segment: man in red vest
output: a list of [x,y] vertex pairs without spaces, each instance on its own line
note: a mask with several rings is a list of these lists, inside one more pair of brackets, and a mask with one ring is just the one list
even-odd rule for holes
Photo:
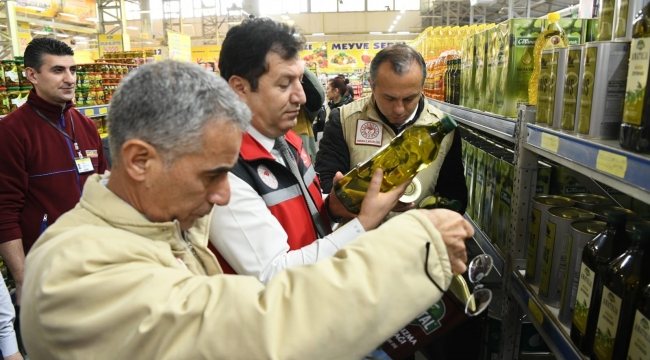
[[[306,100],[302,85],[304,66],[299,57],[304,41],[291,26],[261,18],[246,21],[230,30],[223,44],[219,65],[221,76],[227,80],[230,86],[249,107],[253,114],[252,122],[244,134],[238,163],[229,174],[232,195],[229,205],[215,207],[212,218],[210,239],[219,260],[226,273],[253,275],[265,283],[283,269],[297,265],[313,263],[320,259],[333,256],[339,249],[366,231],[376,228],[396,203],[406,184],[393,191],[365,199],[360,214],[355,218],[345,210],[333,192],[323,200],[319,180],[301,140],[291,129],[295,125],[300,107]],[[335,232],[330,232],[332,220],[339,221],[339,217],[353,218]],[[339,174],[335,181],[343,176]]]

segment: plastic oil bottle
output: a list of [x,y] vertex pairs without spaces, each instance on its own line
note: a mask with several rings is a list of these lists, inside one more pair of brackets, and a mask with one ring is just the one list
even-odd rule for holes
[[559,23],[560,17],[560,13],[548,13],[548,22],[545,28],[536,40],[534,48],[534,68],[529,81],[528,92],[529,102],[532,106],[537,104],[538,85],[541,63],[541,51],[547,49],[553,49],[557,47],[568,47],[569,41],[566,33]]

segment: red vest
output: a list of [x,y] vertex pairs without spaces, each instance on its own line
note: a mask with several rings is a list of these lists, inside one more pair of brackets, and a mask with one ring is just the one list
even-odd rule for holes
[[[290,169],[277,162],[271,154],[248,133],[244,133],[241,147],[238,162],[231,171],[235,175],[250,185],[262,198],[271,212],[280,223],[288,236],[288,243],[290,250],[295,250],[311,244],[318,238],[309,210],[297,180]],[[301,139],[293,131],[289,131],[285,136],[291,150],[297,162],[298,169],[319,212],[327,228],[326,231],[331,232],[329,221],[322,199],[320,183],[309,156],[303,147]],[[228,274],[236,274],[232,268],[210,243],[210,248],[216,255],[224,272]]]

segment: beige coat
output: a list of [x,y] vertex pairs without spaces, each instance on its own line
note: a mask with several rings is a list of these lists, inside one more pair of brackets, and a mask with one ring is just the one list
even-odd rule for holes
[[[396,135],[391,128],[382,121],[376,110],[374,94],[372,96],[361,99],[340,108],[340,116],[343,133],[346,142],[348,146],[350,157],[350,166],[353,167],[369,158],[383,146],[387,145]],[[451,147],[454,136],[452,131],[443,140],[436,160],[427,168],[419,173],[416,177],[422,185],[423,189],[419,197],[415,202],[416,204],[426,196],[433,195],[437,182],[440,170],[445,158]],[[382,129],[381,145],[379,146],[356,143],[358,120],[370,120]],[[430,104],[425,99],[424,103],[425,108],[416,121],[414,125],[423,124],[430,124],[438,122],[444,115],[441,111]]]
[[207,248],[207,217],[197,222],[187,237],[196,251],[195,257],[182,239],[178,222],[153,223],[102,185],[95,174],[86,183],[80,203],[46,230],[27,256],[21,317],[23,338],[31,359],[157,359],[349,359],[358,360],[438,300],[442,296],[424,273],[425,243],[432,242],[428,268],[439,285],[447,289],[452,275],[447,252],[438,232],[421,212],[411,211],[360,237],[330,258],[311,265],[291,268],[278,274],[266,287],[253,277],[223,275],[215,258]]

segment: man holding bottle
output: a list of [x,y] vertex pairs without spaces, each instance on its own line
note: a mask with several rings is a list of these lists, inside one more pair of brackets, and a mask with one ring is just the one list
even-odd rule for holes
[[[324,192],[329,192],[332,186],[332,182],[337,172],[347,173],[357,164],[369,158],[378,150],[403,130],[413,125],[436,122],[443,117],[443,113],[432,105],[428,103],[423,94],[423,88],[426,75],[426,66],[422,57],[415,49],[403,44],[396,44],[383,49],[371,60],[369,81],[373,92],[371,96],[354,101],[331,112],[320,144],[315,167],[321,180]],[[459,131],[455,131],[443,140],[437,159],[416,177],[422,186],[422,191],[416,203],[425,197],[436,193],[451,200],[459,200],[463,205],[460,212],[464,213],[467,202],[467,189],[465,183],[460,134]]]

